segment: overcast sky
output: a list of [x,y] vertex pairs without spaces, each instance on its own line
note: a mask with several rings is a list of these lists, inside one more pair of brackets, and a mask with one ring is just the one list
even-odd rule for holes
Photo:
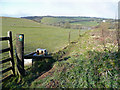
[[87,0],[0,0],[0,16],[15,17],[32,16],[42,16],[46,15],[57,16],[84,16],[97,17],[112,18],[116,18],[117,16],[118,2],[119,0]]

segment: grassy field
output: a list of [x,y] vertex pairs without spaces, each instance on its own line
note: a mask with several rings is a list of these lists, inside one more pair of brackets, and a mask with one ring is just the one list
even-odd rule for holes
[[[84,18],[84,17],[61,17],[61,18],[60,17],[44,17],[41,19],[41,23],[45,23],[45,24],[55,24],[55,23],[59,23],[59,22],[73,22],[73,23],[71,23],[72,25],[78,25],[79,24],[83,26],[95,26],[99,24],[96,21],[88,21],[88,20],[99,20],[94,18]],[[77,22],[75,22],[76,20]],[[101,19],[102,20],[102,19]],[[74,22],[73,21],[74,21]]]
[[70,24],[75,25],[89,26],[97,26],[99,24],[97,22],[93,21],[89,22],[85,21],[81,22],[75,22]]
[[67,21],[65,22],[72,20],[69,18],[60,18],[48,17],[44,17],[43,19],[42,17],[41,23],[45,23],[50,24],[56,23],[64,21],[64,22]]
[[[13,39],[15,39],[15,35],[21,33],[23,33],[25,36],[25,53],[31,52],[38,48],[45,48],[50,52],[58,51],[60,49],[68,44],[68,39],[69,31],[71,31],[71,41],[77,40],[78,36],[78,32],[80,31],[76,30],[68,29],[59,28],[51,26],[44,25],[33,21],[31,20],[24,19],[18,18],[13,18],[3,17],[2,20],[2,36],[6,36],[7,35],[7,31],[12,31],[13,33]],[[5,44],[3,44],[3,48],[8,46],[5,45]],[[14,47],[15,45],[15,40],[14,42]]]
[[[32,20],[17,18],[3,17],[2,20],[2,36],[7,36],[7,32],[10,31],[12,31],[13,35],[13,42],[14,52],[15,52],[16,40],[15,41],[16,37],[16,34],[24,34],[25,38],[24,47],[25,45],[24,50],[25,50],[24,54],[26,54],[30,53],[34,51],[38,48],[46,48],[50,54],[51,53],[52,53],[57,51],[61,49],[67,45],[68,45],[68,39],[69,31],[71,31],[71,41],[76,41],[78,38],[78,30],[66,29],[59,28],[51,26],[44,25],[33,21]],[[7,41],[3,41],[2,44],[2,48],[6,48],[8,47],[8,43]],[[5,59],[9,57],[8,51],[7,53],[2,54],[2,59]],[[9,66],[9,62],[8,62],[3,65],[3,69],[8,68],[5,66]],[[2,76],[5,76],[9,74],[10,72],[7,73]],[[14,54],[15,57],[15,53]],[[15,60],[16,62],[16,59]]]

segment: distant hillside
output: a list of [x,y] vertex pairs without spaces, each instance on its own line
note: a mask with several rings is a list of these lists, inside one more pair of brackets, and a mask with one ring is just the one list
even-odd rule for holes
[[[44,22],[44,21],[47,22],[44,20],[42,19],[50,19],[50,21],[47,21],[49,24],[49,22],[52,23],[57,22],[55,21],[59,22],[63,22],[67,21],[71,23],[83,21],[96,21],[109,20],[113,20],[111,19],[104,18],[92,17],[84,17],[80,16],[76,17],[72,17],[68,16],[70,17],[66,16],[29,16],[25,17],[20,17],[23,18],[30,19],[36,21],[45,23]],[[52,22],[50,22],[51,20]],[[53,22],[53,21],[54,21],[55,22]]]
[[30,16],[28,17],[20,17],[23,18],[33,20],[39,22],[41,22],[41,19],[44,17],[40,16]]
[[37,22],[44,24],[55,26],[66,28],[78,29],[82,29],[85,28],[86,30],[86,26],[88,28],[98,26],[96,25],[100,25],[98,24],[104,20],[109,21],[110,21],[110,22],[114,20],[105,18],[89,17],[79,17],[81,16],[75,17],[61,16],[30,16],[28,17],[22,17],[20,18],[24,18],[36,21]]

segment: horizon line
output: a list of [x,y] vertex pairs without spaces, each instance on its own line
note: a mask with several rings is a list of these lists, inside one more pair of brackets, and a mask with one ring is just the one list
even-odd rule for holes
[[63,15],[65,16],[61,15],[62,16],[54,15],[40,15],[42,16],[34,15],[36,16],[32,15],[30,16],[28,15],[26,16],[0,16],[1,17],[6,17],[17,18],[30,17],[84,17],[88,18],[86,17],[93,18],[97,18],[110,19],[116,19],[114,18],[109,18],[111,17],[105,18],[107,17],[101,17],[89,16],[69,16],[65,15],[67,16]]

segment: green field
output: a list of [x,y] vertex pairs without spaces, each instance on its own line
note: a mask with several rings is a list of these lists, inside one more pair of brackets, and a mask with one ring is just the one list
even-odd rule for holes
[[67,21],[65,22],[72,20],[69,18],[60,18],[48,17],[44,17],[43,19],[42,17],[41,23],[45,23],[50,24],[56,23],[64,21],[64,22]]
[[[61,22],[67,22],[79,20],[88,20],[90,19],[80,18],[59,18],[49,17],[45,17],[41,19],[41,23],[48,24],[53,24]],[[69,24],[76,25],[89,26],[98,26],[96,25],[100,24],[95,21],[77,21],[79,22],[74,22]]]
[[[74,41],[78,39],[78,32],[79,32],[78,30],[66,29],[50,26],[45,25],[35,22],[31,20],[24,19],[18,18],[13,18],[3,17],[2,20],[2,36],[6,36],[7,35],[7,31],[12,31],[13,33],[13,39],[15,39],[15,35],[18,34],[19,34],[23,33],[25,36],[25,53],[31,52],[38,48],[45,48],[50,52],[54,52],[59,50],[60,49],[61,49],[68,44],[68,39],[69,31],[71,31],[71,41]],[[5,43],[4,45],[3,43],[3,48],[6,47]],[[15,45],[15,40],[14,42],[14,47]]]
[[[41,23],[48,24],[57,24],[58,23],[69,22],[73,25],[79,25],[77,24],[84,26],[94,26],[98,25],[97,21],[103,20],[101,19],[94,18],[86,17],[44,17],[41,19]],[[33,17],[35,18],[31,18],[34,20],[36,20],[36,17]],[[38,16],[37,18],[39,18]],[[28,18],[29,18],[29,17],[28,16]]]
[[81,22],[75,22],[70,24],[75,25],[89,26],[97,26],[98,24],[98,23],[94,21],[86,22],[88,21],[85,21]]

